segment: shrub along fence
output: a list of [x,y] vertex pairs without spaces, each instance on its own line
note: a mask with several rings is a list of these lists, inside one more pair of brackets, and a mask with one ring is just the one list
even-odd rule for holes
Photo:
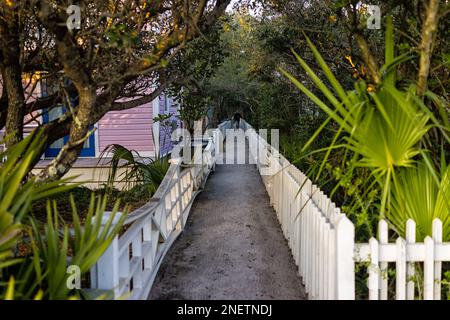
[[[310,299],[355,299],[355,263],[367,263],[369,300],[377,300],[395,296],[398,300],[423,298],[439,300],[441,296],[442,262],[450,262],[450,243],[442,243],[442,223],[437,219],[433,221],[433,237],[426,237],[423,243],[415,243],[415,223],[411,219],[407,223],[407,239],[398,238],[394,243],[388,243],[388,223],[383,220],[379,222],[378,239],[373,238],[367,243],[355,243],[354,225],[327,196],[300,171],[288,161],[247,123],[245,123],[246,135],[248,137],[251,153],[258,166],[285,237],[287,239],[304,285]],[[388,292],[388,263],[395,263],[395,292]],[[419,282],[420,277],[416,277],[416,268],[423,271],[423,281]]]

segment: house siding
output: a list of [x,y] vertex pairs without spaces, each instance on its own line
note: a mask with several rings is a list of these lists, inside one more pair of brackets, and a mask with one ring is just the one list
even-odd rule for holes
[[98,148],[101,153],[109,144],[119,144],[129,149],[141,152],[149,153],[154,152],[154,146],[152,133],[153,117],[152,103],[148,103],[141,106],[129,110],[108,112],[98,123]]
[[[181,127],[181,122],[178,118],[178,107],[171,98],[167,98],[163,93],[157,100],[129,110],[108,112],[96,125],[97,129],[95,140],[96,156],[102,153],[109,144],[120,144],[129,149],[134,150],[145,156],[155,156],[155,148],[153,136],[154,116],[159,113],[173,113],[172,119],[177,122],[178,127]],[[158,125],[154,127],[159,134],[159,151],[160,155],[166,155],[173,147],[171,136],[172,130],[166,130],[162,127]],[[26,123],[23,134],[27,135],[42,123],[43,119],[37,113],[32,115],[38,117],[31,122],[29,122],[32,116],[28,116],[24,119]],[[42,96],[42,86],[40,81],[30,96],[28,102],[33,101]],[[0,139],[4,134],[4,130],[0,129]],[[168,109],[166,109],[166,100],[168,103]]]

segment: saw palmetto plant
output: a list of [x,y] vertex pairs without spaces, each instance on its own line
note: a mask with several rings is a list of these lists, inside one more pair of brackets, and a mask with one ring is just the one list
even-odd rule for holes
[[[404,225],[409,217],[416,221],[421,238],[430,234],[432,218],[439,217],[444,223],[444,234],[450,232],[449,217],[448,176],[444,159],[439,169],[430,158],[427,153],[427,147],[430,143],[428,138],[430,130],[435,129],[444,137],[443,141],[448,141],[448,128],[443,121],[439,121],[418,96],[414,84],[407,88],[397,88],[396,83],[396,66],[411,57],[407,54],[395,58],[392,24],[388,18],[386,36],[385,65],[380,69],[383,76],[382,83],[375,88],[370,87],[363,81],[356,82],[354,90],[347,91],[340,84],[312,42],[307,38],[308,44],[328,83],[324,82],[301,57],[294,52],[299,63],[316,87],[326,99],[321,99],[288,72],[281,70],[293,83],[323,111],[327,114],[328,118],[305,145],[302,151],[306,150],[330,121],[337,124],[335,135],[330,145],[323,149],[312,151],[324,153],[321,163],[315,170],[316,178],[321,175],[331,154],[337,150],[343,154],[342,161],[346,170],[355,174],[359,171],[355,168],[367,168],[371,176],[365,179],[363,196],[376,191],[379,195],[378,200],[373,203],[380,218],[387,218],[394,230],[403,236],[405,231]],[[352,206],[347,207],[352,211],[359,212],[363,210],[360,199],[355,199]]]
[[115,183],[121,183],[129,192],[133,189],[138,192],[141,192],[153,194],[157,189],[162,181],[170,165],[167,157],[157,157],[156,159],[144,158],[140,156],[138,152],[129,149],[119,144],[113,144],[106,147],[101,157],[107,160],[109,168],[107,183],[107,188],[112,189]]
[[394,176],[392,190],[391,207],[387,214],[387,218],[391,223],[393,228],[398,233],[404,235],[406,226],[405,221],[410,218],[415,221],[417,226],[416,237],[418,241],[422,241],[428,235],[432,235],[432,223],[435,218],[439,218],[443,225],[443,239],[450,239],[450,210],[449,206],[450,192],[450,167],[443,167],[440,172],[431,171],[424,160],[417,162],[417,166],[403,170]]

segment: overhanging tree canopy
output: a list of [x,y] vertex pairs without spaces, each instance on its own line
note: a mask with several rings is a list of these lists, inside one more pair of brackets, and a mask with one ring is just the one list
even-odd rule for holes
[[[37,0],[21,1],[2,1],[0,8],[0,65],[2,94],[0,100],[0,128],[4,128],[9,138],[6,144],[11,145],[22,139],[25,115],[39,115],[44,108],[51,109],[75,94],[77,98],[76,106],[69,108],[63,116],[41,126],[47,141],[37,154],[36,161],[49,145],[60,138],[69,135],[68,141],[54,160],[40,174],[40,179],[56,179],[67,173],[77,158],[89,133],[89,128],[109,111],[129,109],[154,100],[171,82],[184,75],[166,72],[168,64],[185,44],[208,31],[225,10],[231,0],[143,0],[129,1],[121,0],[79,1],[75,3],[81,10],[81,28],[71,30],[66,26],[69,15],[66,10],[72,3],[68,1]],[[37,78],[50,79],[56,89],[44,98],[32,99],[30,93],[34,91]]]

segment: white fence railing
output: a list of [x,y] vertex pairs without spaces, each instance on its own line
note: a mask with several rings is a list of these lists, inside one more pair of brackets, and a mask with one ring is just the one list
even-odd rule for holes
[[[327,196],[300,171],[288,161],[249,125],[245,122],[246,135],[249,141],[250,151],[261,173],[272,204],[275,210],[283,232],[288,242],[307,292],[310,299],[355,299],[355,263],[365,262],[369,264],[368,270],[369,276],[368,281],[369,299],[387,299],[390,295],[400,300],[417,298],[432,299],[441,299],[442,262],[450,260],[450,243],[442,243],[442,223],[438,220],[433,221],[433,236],[425,239],[423,243],[415,243],[415,223],[411,220],[407,222],[407,239],[398,238],[395,243],[388,243],[388,225],[384,220],[379,223],[379,239],[372,238],[369,243],[355,243],[354,225]],[[395,291],[389,295],[387,267],[389,262],[395,263]],[[423,283],[420,288],[415,287],[416,264],[423,270]]]
[[[355,299],[355,263],[367,263],[369,300],[393,298],[400,299],[441,299],[442,263],[450,261],[450,243],[442,243],[442,224],[438,219],[434,220],[432,237],[426,237],[423,243],[416,243],[415,233],[416,227],[412,219],[407,222],[406,239],[398,238],[395,243],[389,242],[388,225],[383,219],[379,224],[378,239],[373,238],[367,243],[355,243],[354,225],[325,194],[243,120],[241,124],[248,139],[250,152],[260,172],[284,234],[290,247],[304,285],[310,299]],[[151,201],[128,216],[125,222],[127,229],[124,234],[116,238],[99,261],[91,270],[91,280],[92,288],[112,290],[115,298],[146,299],[165,254],[184,228],[193,200],[216,163],[216,152],[221,154],[226,130],[232,127],[228,120],[212,131],[208,144],[201,154],[194,154],[195,165],[183,169],[180,158],[173,161],[163,181]],[[395,263],[395,292],[389,292],[388,263]]]
[[350,220],[326,197],[320,189],[316,186],[300,171],[288,161],[275,149],[257,134],[255,130],[247,125],[246,135],[248,136],[251,155],[255,158],[264,181],[272,204],[275,210],[283,232],[288,242],[306,290],[310,299],[353,299],[355,292],[353,253],[354,239],[354,227]]
[[128,215],[125,220],[124,224],[127,229],[123,234],[115,238],[110,246],[91,271],[91,289],[109,290],[114,293],[114,298],[137,299],[147,299],[158,270],[163,259],[168,250],[184,228],[193,202],[199,190],[206,180],[209,174],[215,168],[215,144],[213,138],[209,138],[207,146],[201,151],[194,153],[194,165],[183,167],[181,159],[173,159],[163,181],[154,195],[150,202]]
[[[356,244],[355,257],[356,262],[369,262],[368,270],[369,276],[368,280],[369,300],[385,300],[389,298],[388,283],[388,263],[395,263],[395,299],[400,300],[413,300],[419,298],[427,300],[441,300],[442,262],[450,262],[450,243],[442,243],[442,222],[438,219],[434,219],[432,226],[432,237],[427,236],[422,243],[416,243],[416,223],[410,219],[406,223],[406,239],[399,238],[393,243],[389,243],[388,226],[387,221],[381,220],[378,227],[378,239],[372,238],[366,244]],[[419,275],[416,271],[417,267],[421,271]]]

